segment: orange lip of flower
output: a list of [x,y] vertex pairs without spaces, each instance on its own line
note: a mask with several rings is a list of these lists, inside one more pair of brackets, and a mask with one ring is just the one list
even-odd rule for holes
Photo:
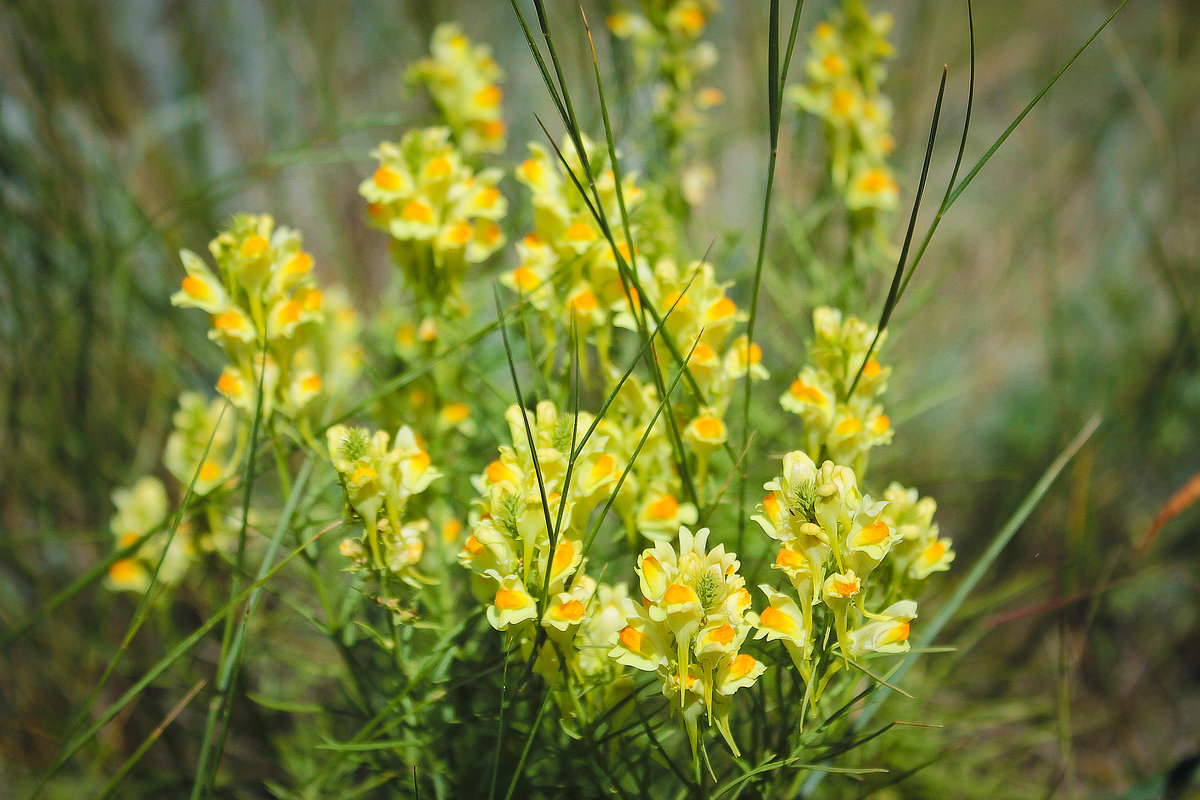
[[426,174],[430,177],[436,178],[448,175],[452,170],[452,166],[449,160],[443,156],[437,156],[428,163],[426,167]]
[[500,461],[498,460],[490,463],[486,469],[485,473],[489,482],[496,483],[507,481],[514,482],[516,477],[512,470]]
[[313,259],[311,255],[305,252],[300,251],[288,261],[284,268],[284,272],[291,275],[306,273],[312,269],[313,265]]
[[205,483],[215,481],[220,475],[220,469],[218,465],[211,461],[205,461],[201,466],[198,472],[199,480]]
[[762,352],[761,348],[758,344],[750,343],[748,348],[744,342],[738,349],[738,357],[742,364],[757,364],[761,362],[762,358]]
[[785,612],[773,606],[769,606],[760,614],[760,621],[763,627],[776,630],[787,633],[792,633],[796,626],[795,620]]
[[473,98],[474,102],[481,106],[488,107],[494,107],[499,105],[502,100],[503,93],[501,89],[494,85],[490,85],[478,91]]
[[873,422],[872,427],[873,431],[877,434],[882,434],[887,432],[890,427],[890,420],[888,416],[884,414],[880,414],[880,416]]
[[432,222],[433,218],[433,211],[428,205],[418,200],[412,200],[402,210],[401,215],[405,220],[427,224]]
[[450,424],[456,424],[465,420],[469,415],[469,408],[465,403],[459,402],[447,404],[442,413],[445,421]]
[[469,223],[461,222],[452,227],[447,235],[451,243],[461,246],[467,244],[471,239],[473,235],[473,230]]
[[217,384],[218,391],[226,395],[233,396],[239,392],[241,383],[238,377],[230,373],[226,372],[219,377]]
[[647,505],[646,510],[648,515],[652,518],[660,520],[667,520],[672,519],[678,514],[679,508],[679,503],[672,495],[662,495],[656,500]]
[[473,534],[471,534],[465,544],[462,551],[462,555],[469,557],[476,555],[482,550],[483,546]]
[[598,300],[593,292],[589,290],[583,290],[571,299],[571,306],[577,311],[586,313],[595,310],[598,306]]
[[732,642],[735,634],[733,627],[726,622],[724,625],[711,631],[708,635],[711,640],[721,645],[727,645]]
[[280,318],[285,323],[292,323],[298,321],[302,308],[301,304],[295,300],[291,300],[284,305],[280,312]]
[[836,425],[835,432],[839,435],[850,435],[861,432],[862,428],[861,422],[856,417],[847,417]]
[[769,518],[773,520],[778,519],[780,510],[779,502],[774,493],[770,491],[764,498],[763,502],[764,510]]
[[499,120],[490,120],[482,123],[482,133],[485,138],[491,140],[497,140],[501,138],[505,135],[506,130],[504,122]]
[[711,321],[721,320],[729,317],[736,313],[736,305],[732,300],[727,297],[722,297],[711,305],[706,313],[706,317]]
[[590,471],[590,476],[593,481],[597,481],[602,479],[612,473],[615,465],[615,460],[611,455],[605,454],[601,454],[593,466]]
[[662,604],[666,606],[677,605],[683,605],[695,602],[698,603],[698,599],[693,589],[685,585],[676,583],[667,587],[662,599]]
[[524,607],[528,597],[524,592],[517,590],[510,590],[501,588],[497,591],[495,596],[494,603],[496,607],[502,610],[512,610]]
[[713,361],[716,357],[716,354],[712,347],[703,342],[699,342],[693,350],[691,361],[698,364],[702,364]]
[[861,581],[856,577],[852,579],[843,579],[835,578],[833,582],[833,593],[839,597],[844,598],[848,598],[852,597],[858,593],[861,587]]
[[940,561],[945,554],[947,549],[942,540],[937,540],[928,546],[922,554],[922,558],[927,562],[934,563]]
[[701,417],[695,424],[696,433],[702,438],[713,439],[720,437],[724,432],[724,426],[721,420],[711,417]]
[[115,561],[109,568],[109,575],[114,582],[121,584],[130,582],[136,578],[140,570],[138,565],[134,560],[126,558]]
[[790,393],[797,399],[803,401],[807,401],[817,405],[823,405],[826,399],[823,393],[816,388],[806,384],[798,379],[791,384]]
[[664,297],[663,304],[664,309],[674,308],[680,310],[686,307],[690,302],[690,298],[678,292],[673,292]]
[[487,187],[481,191],[477,197],[477,203],[481,206],[488,208],[492,207],[500,197],[500,191],[494,187]]
[[881,520],[877,520],[870,525],[863,528],[859,534],[859,541],[864,544],[878,544],[886,540],[890,534],[888,526]]
[[555,615],[561,619],[573,621],[577,621],[582,618],[584,611],[584,604],[578,600],[572,600],[555,608]]
[[731,664],[729,674],[735,679],[741,679],[750,673],[758,663],[752,656],[743,653],[738,655]]
[[381,189],[385,191],[395,191],[400,188],[401,181],[401,177],[399,173],[385,166],[380,166],[374,173],[373,178],[373,182]]
[[209,288],[205,282],[193,276],[189,275],[183,278],[182,285],[182,290],[189,296],[195,299],[200,300],[208,299],[211,295]]
[[530,291],[535,288],[540,284],[540,280],[536,273],[528,267],[523,265],[517,267],[512,274],[513,282],[523,291]]
[[854,97],[850,92],[843,89],[838,89],[833,92],[831,102],[831,106],[834,113],[840,116],[845,116],[849,114],[852,108]]
[[356,469],[351,478],[351,482],[357,483],[358,482],[367,480],[371,480],[377,477],[377,472],[369,466],[363,465]]
[[662,569],[660,564],[656,558],[648,554],[643,556],[641,563],[641,568],[642,574],[648,582],[653,582],[662,575]]
[[887,644],[904,642],[908,639],[910,631],[910,623],[907,621],[900,621],[882,637],[882,644]]
[[803,553],[788,548],[784,548],[780,550],[775,563],[779,566],[788,569],[807,566],[807,559]]
[[877,193],[889,188],[892,182],[886,173],[878,169],[872,169],[865,174],[861,179],[860,187],[867,193]]
[[524,161],[519,169],[526,178],[532,182],[538,182],[542,176],[542,168],[540,162],[532,159]]
[[552,574],[556,574],[566,569],[573,563],[576,553],[574,545],[568,540],[564,540],[557,545],[552,562]]
[[269,243],[267,239],[260,235],[255,234],[250,236],[244,241],[239,250],[239,255],[244,258],[249,258],[257,256],[261,254],[269,248]]
[[679,18],[680,27],[685,31],[694,35],[700,32],[703,28],[706,22],[705,14],[700,10],[695,8],[686,8],[681,11]]
[[234,330],[242,326],[243,319],[241,314],[236,311],[230,311],[219,314],[215,319],[214,324],[217,329],[227,331]]
[[580,242],[591,241],[596,237],[591,226],[586,223],[581,222],[577,222],[568,227],[564,234],[568,240]]
[[642,653],[647,640],[646,635],[632,626],[627,626],[620,631],[619,638],[620,643],[628,650],[638,654]]

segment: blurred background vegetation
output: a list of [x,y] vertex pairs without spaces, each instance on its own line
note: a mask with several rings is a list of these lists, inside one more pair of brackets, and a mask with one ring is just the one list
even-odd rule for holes
[[[971,563],[1053,457],[1095,411],[1105,423],[1049,494],[947,637],[958,652],[933,658],[911,689],[920,702],[896,705],[899,718],[944,726],[894,733],[886,753],[899,773],[936,757],[936,764],[887,790],[897,796],[1156,797],[1200,750],[1200,513],[1190,507],[1165,525],[1143,554],[1136,549],[1156,513],[1200,468],[1200,46],[1200,7],[1186,0],[1132,2],[1035,109],[946,217],[894,319],[889,348],[897,442],[878,456],[876,471],[938,498],[940,525],[957,543],[959,570]],[[555,119],[508,3],[205,2],[9,2],[0,18],[0,639],[108,552],[111,490],[154,468],[181,388],[210,386],[217,370],[198,315],[175,313],[167,300],[179,281],[178,248],[200,249],[234,211],[266,212],[303,231],[323,278],[344,283],[367,311],[386,279],[384,241],[366,230],[357,188],[374,142],[431,117],[427,101],[404,84],[403,68],[423,54],[436,23],[458,19],[471,37],[490,44],[504,69],[510,158],[542,138],[533,115]],[[46,768],[126,629],[133,604],[96,585],[52,613],[0,653],[0,795],[9,796]],[[709,151],[718,189],[692,223],[691,258],[717,238],[718,275],[739,281],[734,296],[746,300],[766,157],[765,5],[727,1],[711,27],[722,60],[714,81],[727,95]],[[1113,2],[977,3],[975,117],[966,148],[971,165],[1113,8]],[[901,197],[912,197],[942,63],[951,77],[931,186],[948,178],[966,97],[969,51],[964,3],[875,1],[870,7],[895,14],[896,55],[886,89],[895,101]],[[820,181],[812,128],[792,112],[785,123],[773,244],[757,336],[779,385],[795,372],[811,304],[792,232]],[[48,796],[90,796],[197,679],[211,674],[215,643],[191,667],[168,673],[68,768]],[[239,796],[266,796],[258,786],[279,776],[279,748],[292,719],[282,710],[252,712],[234,725],[225,765]],[[166,730],[124,796],[170,796],[188,777],[204,710],[187,710]],[[180,599],[135,640],[103,697],[113,699],[158,659],[174,629],[191,630],[203,613]],[[590,67],[575,3],[552,2],[575,85],[586,86]],[[306,650],[280,611],[277,663]],[[803,9],[807,32],[829,4],[811,1]],[[597,36],[602,63],[614,64],[607,35]],[[588,2],[593,29],[610,9]],[[319,680],[320,657],[303,669]]]

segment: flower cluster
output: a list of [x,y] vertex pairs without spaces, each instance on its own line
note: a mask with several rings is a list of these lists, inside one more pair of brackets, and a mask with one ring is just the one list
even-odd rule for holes
[[[144,476],[130,487],[115,490],[112,498],[116,511],[109,524],[118,549],[128,548],[145,538],[141,545],[130,554],[113,562],[109,568],[107,584],[111,589],[143,593],[149,587],[152,569],[162,554],[165,535],[151,533],[163,526],[169,511],[167,492],[161,481],[151,476]],[[191,559],[190,547],[186,538],[176,534],[166,553],[158,574],[158,581],[168,584],[173,583],[181,577]]]
[[[517,243],[518,267],[502,276],[502,283],[528,299],[543,317],[543,326],[546,331],[576,325],[581,335],[595,343],[603,361],[608,357],[614,315],[636,303],[636,293],[623,279],[616,254],[564,166],[543,145],[529,144],[530,157],[517,168],[516,177],[531,190],[535,229]],[[630,265],[633,256],[620,228],[622,200],[631,220],[630,232],[640,251],[652,250],[657,246],[650,233],[654,226],[644,224],[643,193],[632,176],[624,176],[619,194],[614,172],[607,165],[607,153],[583,137],[583,143],[588,162],[587,172],[569,139],[560,149],[572,176],[586,184],[588,172],[595,177],[595,189],[606,219],[614,231],[621,260]]]
[[[701,494],[707,474],[709,455],[727,442],[728,432],[724,418],[736,384],[749,374],[750,379],[761,380],[770,376],[762,364],[762,350],[757,344],[750,344],[744,334],[730,338],[735,328],[748,317],[725,292],[729,284],[717,282],[713,268],[708,262],[697,262],[681,269],[670,259],[659,259],[651,271],[640,265],[641,284],[664,325],[664,332],[671,337],[687,362],[691,385],[698,390],[695,401],[681,409],[687,422],[682,426],[682,441],[696,460],[696,481]],[[669,350],[655,342],[664,380],[668,380],[676,367]],[[633,329],[635,320],[630,313],[617,316],[616,324]]]
[[365,549],[360,538],[343,541],[342,552],[362,568],[394,574],[411,582],[417,580],[415,566],[423,554],[430,523],[424,518],[413,519],[409,507],[411,498],[425,491],[442,473],[431,465],[431,458],[408,427],[400,427],[393,441],[386,432],[336,425],[328,429],[327,438],[330,457],[344,492],[347,505],[364,524]]
[[503,73],[491,56],[490,48],[485,45],[473,45],[455,23],[443,23],[435,29],[431,43],[431,55],[412,66],[408,73],[410,80],[423,84],[428,90],[440,114],[452,131],[455,139],[465,154],[501,152],[504,148],[506,128],[501,116],[503,92],[496,83],[503,78]]
[[939,526],[932,521],[936,508],[936,502],[930,497],[919,497],[916,489],[904,487],[898,483],[892,482],[883,493],[883,498],[888,504],[880,517],[901,537],[894,547],[891,559],[898,573],[897,580],[922,581],[934,572],[947,570],[955,556],[950,538],[939,537]]
[[772,567],[784,573],[793,594],[762,586],[770,604],[759,616],[760,637],[782,640],[805,681],[815,680],[813,646],[822,641],[831,621],[843,664],[872,655],[906,652],[911,620],[916,617],[916,602],[899,595],[903,587],[894,579],[895,565],[879,570],[905,539],[884,513],[887,503],[862,494],[854,470],[827,460],[819,468],[807,454],[794,450],[783,457],[783,474],[764,486],[769,492],[761,507],[761,513],[753,518],[780,547]]
[[108,583],[111,588],[143,592],[149,585],[151,574],[166,546],[166,552],[156,580],[167,585],[178,583],[196,554],[215,551],[231,542],[227,492],[217,491],[233,479],[246,442],[247,429],[236,425],[233,412],[225,399],[218,397],[207,399],[196,392],[183,392],[179,398],[179,406],[173,417],[174,426],[163,451],[162,462],[182,491],[190,487],[195,502],[168,543],[165,528],[169,507],[167,488],[157,477],[143,476],[130,487],[116,490],[112,496],[116,510],[110,524],[117,548],[125,548],[146,537],[133,553],[114,562],[110,568]]
[[704,528],[694,534],[685,526],[678,530],[679,555],[669,543],[659,542],[639,555],[637,567],[643,603],[625,599],[626,624],[616,637],[610,656],[622,664],[658,675],[662,692],[668,698],[686,730],[694,753],[697,745],[697,723],[702,714],[718,729],[735,755],[740,754],[728,726],[731,697],[739,689],[752,685],[767,667],[740,649],[752,628],[751,597],[739,572],[738,558],[719,544],[706,550],[709,531]]
[[313,257],[302,249],[300,233],[284,227],[276,227],[271,216],[238,215],[208,246],[219,270],[215,275],[198,255],[186,250],[180,253],[186,273],[181,289],[171,297],[173,305],[199,308],[211,314],[209,338],[221,345],[229,361],[217,384],[218,391],[240,410],[252,416],[261,383],[263,419],[270,419],[276,411],[291,420],[299,420],[324,390],[322,375],[325,360],[354,358],[349,354],[324,351],[318,331],[327,321],[323,295],[312,277]]
[[606,438],[597,434],[584,440],[593,419],[589,414],[560,414],[552,402],[544,401],[531,414],[514,405],[506,414],[513,445],[501,447],[499,456],[474,480],[479,493],[469,536],[459,555],[459,562],[473,572],[476,593],[487,606],[486,618],[495,630],[512,631],[526,655],[548,638],[551,645],[540,648],[535,667],[551,684],[565,710],[571,710],[571,699],[562,693],[568,682],[586,682],[597,673],[611,679],[611,668],[578,645],[604,643],[614,627],[612,607],[619,607],[625,588],[606,586],[585,575],[583,553],[588,520],[596,506],[610,495],[623,467],[606,450]]
[[446,304],[460,304],[459,291],[468,264],[480,263],[501,247],[505,238],[497,221],[505,215],[508,204],[496,185],[502,174],[497,168],[475,171],[464,162],[463,155],[450,140],[450,129],[444,126],[409,131],[398,144],[384,141],[372,154],[380,163],[372,175],[361,183],[358,191],[367,201],[369,222],[391,234],[392,255],[412,291],[429,313],[441,314]]
[[714,87],[697,85],[702,75],[717,63],[717,51],[712,44],[702,39],[710,17],[718,9],[715,0],[677,0],[665,3],[643,1],[610,16],[606,23],[614,36],[630,43],[637,85],[652,86],[652,120],[660,136],[670,170],[677,176],[680,186],[667,186],[668,202],[677,193],[687,205],[674,209],[681,212],[704,201],[715,178],[710,167],[698,162],[685,165],[684,160],[693,157],[686,151],[703,125],[704,112],[724,102],[723,94]]
[[[890,442],[893,434],[890,420],[877,401],[885,389],[891,369],[880,365],[873,353],[867,358],[876,331],[856,317],[843,317],[839,310],[820,306],[814,312],[814,338],[808,348],[809,364],[804,367],[780,400],[783,408],[799,416],[804,424],[804,449],[815,462],[827,458],[851,466],[859,475],[865,470],[868,453],[872,447]],[[877,351],[886,337],[882,334],[875,346]]]
[[790,97],[800,108],[824,120],[833,184],[842,194],[847,209],[853,212],[891,211],[897,206],[898,188],[885,159],[895,145],[890,133],[891,105],[880,89],[887,72],[882,62],[893,52],[887,36],[892,24],[891,15],[870,16],[861,0],[847,0],[828,22],[819,23],[810,39],[811,53],[806,64],[806,80],[790,92]]
[[642,539],[653,541],[673,541],[680,526],[694,524],[699,516],[696,505],[684,499],[684,490],[675,462],[666,423],[660,411],[660,396],[654,384],[645,384],[631,377],[620,388],[598,428],[608,438],[605,450],[629,469],[612,506],[624,523],[631,551],[637,552]]

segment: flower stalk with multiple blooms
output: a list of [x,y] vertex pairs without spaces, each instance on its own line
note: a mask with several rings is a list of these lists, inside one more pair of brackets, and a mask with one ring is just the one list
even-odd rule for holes
[[[739,330],[747,322],[715,260],[685,260],[661,199],[681,189],[656,172],[637,180],[581,134],[564,144],[561,159],[537,143],[513,173],[526,188],[532,228],[505,249],[519,222],[499,188],[504,171],[478,162],[504,149],[499,66],[455,26],[443,24],[433,34],[432,53],[408,74],[427,88],[442,119],[377,147],[375,168],[359,187],[369,224],[387,233],[398,280],[378,327],[390,330],[373,363],[406,371],[393,390],[353,397],[364,422],[334,415],[345,405],[363,356],[356,319],[336,290],[321,291],[299,234],[265,216],[239,215],[209,246],[217,268],[184,250],[185,277],[173,303],[205,311],[227,362],[217,382],[218,399],[184,394],[164,456],[165,467],[203,503],[177,539],[159,577],[173,582],[191,553],[227,546],[229,491],[252,449],[255,418],[269,437],[286,496],[296,448],[325,467],[326,481],[307,508],[350,527],[338,563],[380,585],[379,603],[343,612],[319,592],[347,663],[358,665],[354,630],[384,618],[392,636],[378,636],[394,681],[413,730],[452,682],[427,676],[451,663],[520,665],[517,694],[535,674],[572,742],[640,742],[641,728],[625,719],[670,709],[698,767],[711,728],[740,759],[746,724],[791,726],[795,713],[764,687],[803,682],[806,706],[823,715],[863,686],[854,667],[871,658],[907,652],[921,584],[951,563],[955,552],[933,522],[934,502],[897,483],[868,495],[868,454],[894,437],[881,400],[891,371],[875,359],[883,340],[868,325],[829,306],[816,308],[807,358],[779,404],[794,417],[777,443],[786,453],[753,519],[765,534],[729,552],[741,512],[723,497],[726,464],[737,460],[725,420],[741,382],[769,380],[762,349]],[[833,173],[849,210],[887,211],[895,202],[860,173],[886,174],[887,104],[878,94],[887,24],[849,1],[836,25],[820,25],[798,102],[827,123]],[[694,82],[713,60],[701,37],[716,3],[681,0],[622,11],[609,22],[616,35],[632,42],[644,70],[654,37],[671,60],[662,64],[656,112],[678,144],[706,94]],[[474,271],[489,271],[514,294],[520,315],[534,317],[542,348],[530,371],[542,380],[530,408],[495,399],[495,360],[437,352],[445,325],[470,325],[480,305],[469,301]],[[166,524],[168,501],[163,485],[148,477],[117,496],[113,532],[127,548]],[[116,588],[145,589],[151,552],[138,552],[115,563],[109,581]],[[407,586],[412,603],[402,606],[389,589],[393,578]],[[444,714],[456,724],[471,710],[465,701]],[[593,178],[585,199],[570,174]],[[436,647],[440,661],[421,662],[422,648]],[[388,401],[406,392],[407,415]],[[314,576],[320,560],[302,547]],[[371,680],[354,689],[366,698]]]

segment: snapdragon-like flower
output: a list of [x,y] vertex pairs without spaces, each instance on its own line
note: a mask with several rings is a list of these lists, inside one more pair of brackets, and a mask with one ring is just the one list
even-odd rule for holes
[[435,29],[431,43],[430,56],[411,67],[408,73],[409,79],[423,84],[428,90],[439,112],[453,132],[455,139],[466,153],[498,153],[504,150],[506,128],[501,116],[503,94],[498,84],[504,74],[492,57],[489,46],[473,44],[455,23],[442,23]]
[[[780,399],[780,406],[800,417],[804,424],[805,449],[812,459],[828,458],[851,466],[859,473],[865,469],[868,453],[874,447],[891,442],[893,432],[890,420],[877,400],[885,388],[891,367],[882,367],[873,354],[867,358],[875,331],[856,317],[843,317],[839,310],[819,306],[814,312],[814,338],[808,347],[809,365],[802,368],[798,376]],[[882,346],[886,336],[880,336],[876,351]]]
[[751,599],[739,572],[736,554],[726,552],[722,544],[707,549],[708,528],[694,533],[682,526],[678,532],[679,553],[667,542],[659,542],[639,555],[637,569],[644,604],[625,601],[626,624],[613,639],[610,655],[621,664],[658,674],[663,694],[670,700],[696,752],[698,720],[703,713],[720,732],[735,755],[739,752],[728,725],[732,695],[739,689],[753,684],[765,670],[765,665],[739,649],[753,628],[753,615],[749,614]]
[[703,77],[717,62],[717,49],[703,37],[710,18],[717,9],[716,0],[675,0],[666,3],[642,1],[618,3],[618,11],[607,19],[607,24],[614,36],[629,43],[633,58],[635,84],[651,88],[651,117],[666,154],[665,163],[679,172],[668,181],[681,181],[678,190],[672,185],[667,187],[669,207],[676,198],[694,207],[706,199],[711,170],[699,163],[685,164],[695,158],[695,145],[705,127],[705,111],[723,103],[723,95],[717,88],[699,84]]
[[179,407],[173,416],[174,428],[167,440],[163,455],[163,463],[182,486],[190,486],[197,496],[205,496],[231,476],[236,467],[236,458],[229,452],[235,430],[234,413],[226,408],[226,401],[219,397],[207,400],[197,392],[185,392],[179,396]]
[[[498,630],[505,630],[541,616],[545,625],[545,614],[555,595],[566,591],[582,567],[582,544],[589,515],[620,475],[614,460],[602,451],[607,441],[601,435],[582,441],[591,421],[590,415],[560,414],[552,402],[542,402],[527,417],[535,448],[531,452],[525,427],[526,417],[518,407],[511,407],[506,414],[512,441],[474,482],[480,494],[470,536],[459,557],[460,563],[510,592],[518,582],[534,604],[534,616],[489,613],[489,619]],[[493,595],[489,608],[498,609],[502,601],[512,595]],[[573,446],[578,452],[571,458]]]
[[897,566],[910,580],[922,581],[935,572],[948,570],[955,557],[951,539],[939,535],[938,525],[932,521],[936,508],[936,503],[931,497],[920,498],[916,489],[906,488],[897,483],[891,483],[882,495],[889,504],[881,516],[896,532],[900,539],[895,548]]
[[[129,547],[155,528],[163,525],[169,512],[167,493],[161,481],[151,476],[143,476],[130,487],[114,490],[112,498],[116,511],[109,524],[117,548]],[[107,585],[113,590],[143,593],[149,586],[152,568],[157,562],[164,537],[161,532],[156,536],[152,536],[130,555],[113,562],[108,571]],[[159,580],[166,584],[174,583],[182,575],[190,558],[186,539],[177,536],[170,549],[159,573]]]
[[475,594],[486,607],[486,616],[492,628],[509,633],[524,658],[534,657],[534,670],[546,679],[565,719],[575,719],[579,708],[597,710],[629,687],[614,663],[600,657],[597,647],[607,646],[609,637],[624,626],[625,587],[600,584],[586,574],[583,545],[592,510],[611,493],[624,466],[609,451],[607,436],[599,434],[583,439],[593,420],[589,414],[561,414],[552,402],[541,402],[531,413],[512,406],[506,414],[512,445],[500,447],[499,455],[474,481],[479,493],[468,536],[457,560],[473,573]]
[[885,158],[895,146],[890,131],[892,111],[890,101],[881,93],[881,85],[886,76],[884,62],[893,52],[887,37],[893,21],[889,14],[870,16],[861,0],[846,3],[827,21],[817,26],[810,40],[810,55],[805,66],[805,81],[788,92],[788,98],[799,107],[823,120],[829,149],[830,167],[835,186],[843,193],[847,208],[852,211],[887,211],[896,207],[897,188]]
[[351,545],[346,547],[346,553],[375,570],[388,570],[412,582],[420,582],[413,569],[423,553],[430,525],[427,520],[407,518],[411,498],[424,492],[442,473],[432,465],[428,454],[408,426],[400,427],[393,440],[386,432],[336,425],[328,429],[327,438],[330,457],[343,488],[348,505],[362,520],[368,549],[363,552]]
[[[822,638],[818,633],[822,619],[831,621],[843,664],[863,653],[866,641],[873,641],[871,652],[899,652],[882,646],[887,635],[901,637],[896,626],[880,634],[881,626],[870,627],[871,623],[899,619],[907,607],[893,608],[908,585],[897,578],[912,566],[911,554],[896,552],[906,539],[894,516],[888,516],[888,500],[877,501],[859,491],[857,474],[849,468],[827,460],[819,468],[805,452],[793,451],[783,457],[783,474],[764,485],[769,492],[754,520],[780,547],[773,567],[785,575],[795,595],[763,587],[773,609],[764,611],[758,627],[774,631],[769,637],[782,639],[806,682],[812,679],[811,645]],[[889,606],[883,613],[871,612],[870,607]],[[824,608],[821,618],[812,612],[815,605]],[[903,637],[887,640],[894,645],[907,637]],[[859,628],[853,627],[865,619],[866,624]],[[915,610],[904,623],[915,617]]]
[[300,234],[285,227],[277,227],[270,216],[239,215],[208,246],[219,270],[214,274],[199,256],[185,249],[180,254],[186,272],[181,289],[171,297],[173,305],[200,308],[211,316],[209,338],[218,343],[230,360],[218,380],[217,390],[248,416],[254,413],[258,389],[261,384],[263,415],[268,418],[277,411],[295,421],[310,411],[316,399],[326,394],[322,373],[327,363],[336,356],[325,348],[321,329],[329,323],[323,295],[312,277],[313,257],[302,249]]
[[502,174],[496,169],[485,169],[477,172],[465,163],[462,153],[450,142],[450,129],[444,126],[409,131],[398,144],[384,141],[372,154],[380,163],[372,175],[360,184],[359,192],[367,201],[370,224],[387,231],[392,237],[392,254],[413,292],[439,311],[446,301],[458,301],[458,292],[468,264],[481,263],[503,245],[504,237],[498,222],[507,212],[507,202],[496,186]]

